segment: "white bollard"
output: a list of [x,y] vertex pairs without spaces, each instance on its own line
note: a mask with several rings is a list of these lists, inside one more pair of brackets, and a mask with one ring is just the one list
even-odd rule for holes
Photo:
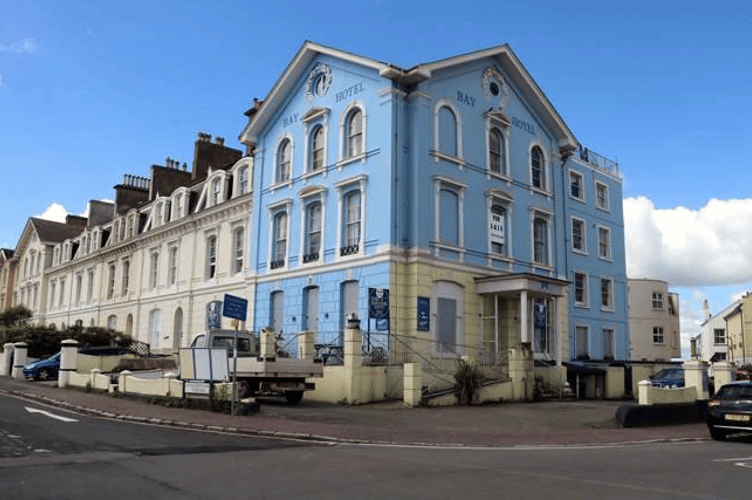
[[67,387],[69,380],[70,373],[76,371],[76,366],[78,349],[78,345],[77,341],[69,339],[61,341],[61,351],[60,366],[58,380],[58,387],[63,388]]

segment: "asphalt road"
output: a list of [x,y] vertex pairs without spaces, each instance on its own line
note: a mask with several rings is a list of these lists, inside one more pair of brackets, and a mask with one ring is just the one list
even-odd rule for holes
[[567,499],[748,499],[752,474],[752,438],[723,442],[707,441],[577,447],[509,447],[496,449],[349,445],[330,445],[189,431],[88,417],[0,395],[0,499],[209,499],[228,498],[279,499],[304,498],[336,500],[400,498],[527,499],[548,498]]

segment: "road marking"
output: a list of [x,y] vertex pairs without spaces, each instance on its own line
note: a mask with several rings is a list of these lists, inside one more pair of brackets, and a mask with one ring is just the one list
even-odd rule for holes
[[727,462],[731,461],[734,462],[741,461],[752,460],[752,456],[748,457],[733,458],[721,459],[717,459],[711,460],[714,462]]
[[38,413],[46,416],[51,418],[70,423],[71,422],[78,422],[78,420],[76,419],[60,416],[44,410],[28,407],[24,407],[28,412],[33,413]]

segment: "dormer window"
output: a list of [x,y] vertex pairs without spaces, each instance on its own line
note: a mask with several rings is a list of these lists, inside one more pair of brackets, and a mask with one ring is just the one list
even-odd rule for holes
[[222,191],[221,178],[217,178],[212,181],[211,187],[212,193],[212,205],[215,206],[219,204],[221,200]]

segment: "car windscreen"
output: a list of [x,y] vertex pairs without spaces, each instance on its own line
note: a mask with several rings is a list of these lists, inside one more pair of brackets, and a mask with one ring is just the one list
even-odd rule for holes
[[721,399],[736,400],[740,399],[745,400],[752,400],[752,385],[748,386],[725,386],[720,389],[716,395],[717,398]]

